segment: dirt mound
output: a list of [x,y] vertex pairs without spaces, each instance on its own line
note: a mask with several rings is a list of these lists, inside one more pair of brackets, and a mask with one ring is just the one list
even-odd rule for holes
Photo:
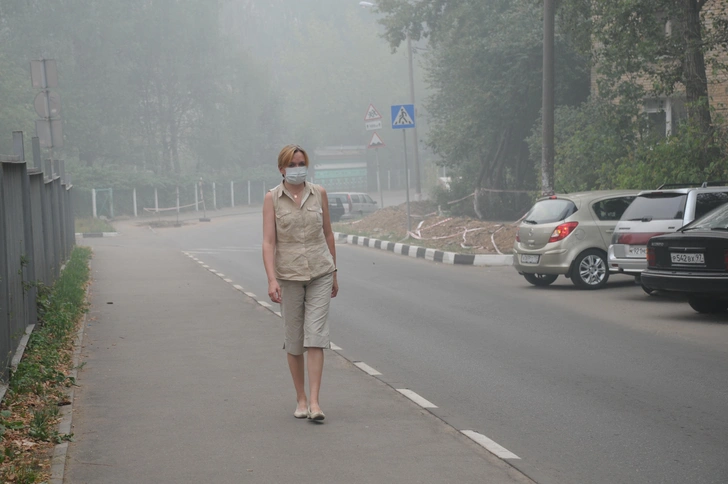
[[387,207],[361,219],[334,224],[334,231],[355,235],[362,235],[383,240],[398,242],[402,241],[413,245],[453,252],[481,254],[510,253],[515,237],[516,227],[513,223],[484,221],[465,217],[453,217],[438,212],[436,205],[431,202],[424,201],[410,203],[411,223],[411,232],[407,238],[407,226],[406,205]]

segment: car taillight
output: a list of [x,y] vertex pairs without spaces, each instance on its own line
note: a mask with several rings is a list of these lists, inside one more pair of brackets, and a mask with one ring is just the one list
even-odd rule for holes
[[653,233],[652,232],[648,233],[615,233],[612,238],[612,244],[637,245],[646,245],[647,243],[652,237],[665,234],[663,232],[657,232]]
[[577,226],[579,222],[567,222],[556,227],[552,233],[548,241],[549,243],[559,241],[563,239],[569,235]]
[[647,247],[646,250],[646,255],[647,263],[648,267],[656,267],[656,258],[655,249],[652,247]]

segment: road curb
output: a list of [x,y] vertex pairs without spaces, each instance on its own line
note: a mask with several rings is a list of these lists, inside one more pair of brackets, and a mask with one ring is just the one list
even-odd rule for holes
[[92,232],[90,233],[75,233],[76,238],[77,237],[88,238],[111,237],[119,236],[120,234],[117,232]]
[[384,241],[368,237],[344,234],[345,233],[334,232],[335,238],[337,242],[344,243],[383,250],[395,253],[395,254],[417,258],[422,258],[427,260],[449,264],[484,266],[512,266],[514,257],[510,254],[462,254],[437,250],[413,245]]
[[[60,407],[60,419],[57,429],[59,434],[72,436],[72,423],[74,399],[75,394],[74,387],[76,385],[80,363],[84,334],[88,320],[88,313],[84,313],[82,320],[76,333],[72,362],[73,367],[68,376],[72,380],[73,384],[66,392],[66,396],[68,404]],[[69,443],[70,442],[66,441],[55,445],[51,460],[51,476],[48,482],[50,484],[63,484]],[[89,291],[91,285],[88,285],[86,291],[86,298],[87,304],[90,300]]]

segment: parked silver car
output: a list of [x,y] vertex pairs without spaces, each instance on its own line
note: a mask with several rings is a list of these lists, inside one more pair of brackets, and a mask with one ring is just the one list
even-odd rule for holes
[[648,241],[655,236],[676,231],[686,224],[720,206],[728,201],[728,186],[710,186],[706,183],[699,187],[672,188],[642,191],[625,212],[615,228],[608,251],[609,269],[613,272],[628,274],[639,278],[640,273],[647,268],[646,249]]
[[554,282],[559,275],[564,275],[580,288],[597,289],[605,285],[609,277],[607,262],[607,248],[616,224],[637,194],[637,190],[627,191],[594,191],[550,196],[537,200],[520,224],[514,246],[514,267],[530,283],[537,286],[545,286]]
[[334,192],[328,194],[328,198],[332,200],[332,198],[341,200],[345,209],[345,215],[341,218],[349,218],[355,216],[363,216],[374,212],[378,209],[377,202],[372,199],[368,194],[359,192]]

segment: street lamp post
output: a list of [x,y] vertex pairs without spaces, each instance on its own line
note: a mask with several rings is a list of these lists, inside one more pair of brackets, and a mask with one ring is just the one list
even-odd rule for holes
[[[413,127],[414,147],[415,181],[415,199],[420,202],[421,199],[421,183],[417,127]],[[415,103],[414,78],[413,69],[413,51],[410,37],[408,31],[406,34],[406,39],[408,55],[408,70],[409,78],[410,102],[414,107]],[[375,6],[375,3],[366,1],[360,1],[359,4],[362,8],[370,8]],[[405,178],[409,181],[409,174],[406,168]]]
[[[415,182],[415,197],[416,201],[421,201],[421,189],[420,166],[419,159],[418,138],[416,124],[413,129],[414,145]],[[411,38],[407,32],[406,38],[407,42],[408,56],[409,84],[410,88],[410,101],[413,106],[415,105],[414,83],[413,72],[413,60]],[[417,115],[416,110],[414,115]]]

